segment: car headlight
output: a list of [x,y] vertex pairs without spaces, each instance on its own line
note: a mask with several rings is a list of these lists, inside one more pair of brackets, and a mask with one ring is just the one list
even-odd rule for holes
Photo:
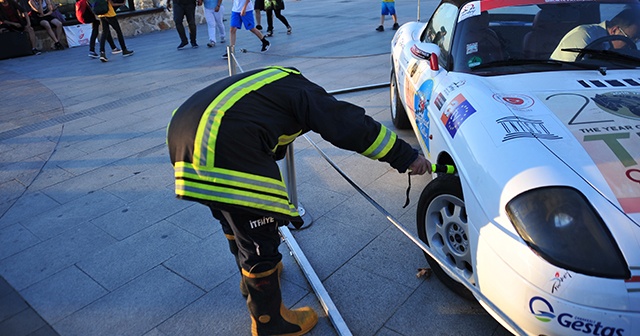
[[506,208],[507,213],[512,223],[521,237],[528,245],[532,249],[551,264],[583,274],[608,278],[625,279],[630,278],[630,272],[622,254],[608,229],[601,218],[582,194],[573,188],[567,187],[545,187],[527,191],[517,196],[507,203]]

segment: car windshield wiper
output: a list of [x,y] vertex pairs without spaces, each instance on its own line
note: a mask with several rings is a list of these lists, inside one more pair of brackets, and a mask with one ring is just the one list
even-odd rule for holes
[[562,51],[568,52],[583,53],[587,55],[594,56],[602,56],[598,58],[603,59],[611,58],[614,60],[631,62],[637,64],[635,65],[640,65],[640,58],[626,54],[618,52],[614,50],[609,50],[577,48],[563,48]]
[[569,62],[561,61],[550,59],[508,59],[506,60],[501,60],[484,63],[478,65],[470,68],[472,71],[476,70],[489,68],[494,67],[510,66],[531,65],[546,65],[561,68],[559,67],[568,66],[577,67],[582,69],[593,70],[598,70],[601,68],[599,66],[591,64]]

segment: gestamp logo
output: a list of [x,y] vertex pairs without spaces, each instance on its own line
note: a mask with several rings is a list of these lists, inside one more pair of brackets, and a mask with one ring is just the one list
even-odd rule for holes
[[529,308],[531,312],[536,318],[542,322],[549,322],[555,318],[554,310],[550,303],[545,299],[541,297],[536,296],[531,299],[529,303]]
[[540,321],[546,323],[555,321],[560,328],[570,329],[573,332],[581,333],[586,335],[609,336],[623,336],[625,329],[606,325],[599,321],[579,316],[564,312],[556,314],[552,305],[545,299],[538,296],[530,298],[529,305],[530,312]]

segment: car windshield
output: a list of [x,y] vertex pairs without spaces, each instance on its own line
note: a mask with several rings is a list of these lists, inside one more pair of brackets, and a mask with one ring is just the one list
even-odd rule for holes
[[454,71],[468,72],[485,75],[539,71],[548,71],[582,69],[629,69],[640,68],[640,53],[637,48],[640,37],[640,1],[588,1],[500,0],[480,0],[466,3],[459,11],[451,48],[451,62]]

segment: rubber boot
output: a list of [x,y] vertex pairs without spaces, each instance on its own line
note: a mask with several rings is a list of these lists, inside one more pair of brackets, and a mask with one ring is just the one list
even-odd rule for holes
[[252,336],[265,335],[286,335],[291,336],[302,335],[310,331],[316,324],[318,320],[318,316],[312,308],[308,307],[304,307],[292,310],[287,309],[282,302],[278,267],[269,262],[257,263],[249,272],[243,270],[243,277],[249,293],[247,304],[252,320]]
[[242,269],[240,263],[239,256],[238,252],[239,252],[235,239],[235,237],[231,235],[224,235],[228,238],[229,248],[231,252],[234,256],[236,261],[236,264],[241,275],[239,288],[241,293],[243,297],[247,298],[248,294],[247,288],[242,275]]

